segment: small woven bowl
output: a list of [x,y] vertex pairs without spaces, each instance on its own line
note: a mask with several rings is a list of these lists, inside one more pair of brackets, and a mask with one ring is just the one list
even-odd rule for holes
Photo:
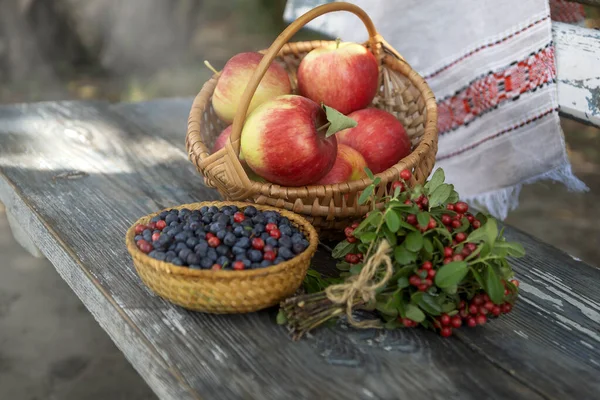
[[292,224],[302,231],[309,242],[308,248],[302,253],[292,259],[270,267],[240,271],[218,270],[194,270],[154,259],[139,250],[135,243],[135,227],[139,224],[148,224],[153,217],[161,214],[159,212],[142,217],[130,227],[126,235],[127,248],[132,257],[136,269],[143,282],[157,294],[169,301],[190,310],[212,313],[243,313],[257,311],[277,304],[294,293],[302,283],[318,244],[318,236],[313,226],[301,216],[291,212],[272,207],[239,202],[202,202],[172,207],[166,210],[187,208],[191,210],[199,209],[204,206],[215,206],[219,207],[236,205],[240,210],[252,205],[263,211],[275,211],[288,218]]

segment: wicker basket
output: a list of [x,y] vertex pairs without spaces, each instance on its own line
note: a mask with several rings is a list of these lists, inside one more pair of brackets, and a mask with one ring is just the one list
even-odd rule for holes
[[321,232],[330,237],[354,220],[363,216],[369,210],[367,205],[359,206],[357,201],[361,191],[372,182],[368,179],[337,184],[300,187],[284,187],[269,183],[260,183],[249,179],[238,158],[241,131],[251,98],[271,62],[280,62],[288,71],[294,92],[297,88],[296,71],[301,60],[311,50],[328,44],[328,41],[318,41],[287,43],[292,36],[308,22],[325,13],[342,10],[352,12],[360,18],[369,32],[369,40],[365,45],[374,54],[380,65],[379,81],[380,89],[371,105],[394,114],[404,126],[413,144],[412,153],[387,170],[377,175],[382,179],[376,192],[380,197],[388,194],[391,189],[389,183],[397,179],[401,170],[408,169],[413,172],[412,184],[424,182],[433,169],[437,147],[437,110],[434,95],[426,83],[394,49],[378,34],[369,17],[361,8],[348,3],[336,2],[320,6],[308,12],[289,25],[268,50],[263,51],[264,56],[243,94],[233,124],[231,136],[224,148],[213,154],[209,151],[217,136],[226,126],[216,115],[211,104],[211,97],[219,78],[218,73],[205,84],[195,99],[190,112],[186,141],[190,159],[204,176],[206,185],[216,188],[225,199],[237,201],[248,201],[258,204],[265,204],[289,210],[304,216]]
[[[292,259],[273,266],[254,270],[232,271],[195,270],[154,259],[139,250],[134,242],[136,225],[149,223],[152,218],[160,214],[159,212],[140,218],[128,231],[126,237],[127,248],[132,257],[136,269],[143,282],[160,296],[173,303],[191,310],[213,313],[238,313],[253,312],[275,305],[295,292],[301,284],[310,265],[310,261],[316,250],[318,243],[317,233],[307,220],[293,213],[266,206],[256,206],[257,209],[265,211],[270,210],[277,211],[287,218],[306,235],[310,245],[305,251]],[[187,208],[192,210],[214,205],[218,207],[234,205],[242,209],[251,205],[247,203],[229,202],[202,202],[173,207],[173,209]]]

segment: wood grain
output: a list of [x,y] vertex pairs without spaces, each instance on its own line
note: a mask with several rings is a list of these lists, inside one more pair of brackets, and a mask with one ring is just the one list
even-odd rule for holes
[[[515,266],[525,283],[523,301],[507,318],[447,340],[420,330],[396,331],[357,331],[343,324],[318,330],[303,342],[291,342],[284,329],[274,323],[274,310],[245,315],[219,316],[189,312],[169,304],[150,292],[138,279],[122,240],[128,226],[140,216],[176,204],[216,198],[216,193],[206,189],[183,151],[185,130],[186,100],[164,101],[143,105],[110,105],[103,103],[45,103],[0,107],[0,197],[16,218],[156,393],[163,399],[221,398],[297,399],[328,398],[386,399],[401,398],[428,399],[543,399],[562,398],[565,392],[584,399],[599,388],[592,377],[600,371],[596,337],[598,322],[594,313],[600,300],[600,293],[592,284],[600,279],[600,272],[511,229],[508,234],[525,242],[530,256]],[[320,253],[321,268],[330,266],[326,254]],[[560,278],[569,291],[554,282]],[[581,279],[564,271],[577,271]],[[558,298],[563,302],[560,308],[554,306]]]

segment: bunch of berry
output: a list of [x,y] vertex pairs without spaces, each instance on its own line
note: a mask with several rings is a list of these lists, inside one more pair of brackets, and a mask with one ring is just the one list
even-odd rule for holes
[[141,251],[158,260],[193,269],[210,269],[215,270],[226,269],[239,270],[261,268],[281,263],[292,258],[301,253],[307,248],[309,243],[303,233],[278,212],[272,211],[260,211],[251,205],[241,210],[237,206],[211,207],[205,206],[197,210],[182,209],[178,210],[168,210],[153,218],[148,225],[139,225],[135,227],[135,239],[137,246]]

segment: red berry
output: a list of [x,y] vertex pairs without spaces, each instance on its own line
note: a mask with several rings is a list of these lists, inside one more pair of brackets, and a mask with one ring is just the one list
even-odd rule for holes
[[234,222],[239,223],[243,222],[245,219],[245,215],[241,212],[236,212],[234,215]]
[[463,214],[457,214],[454,216],[454,220],[461,221],[461,223],[464,216]]
[[493,302],[489,301],[488,301],[484,303],[485,310],[486,308],[488,311],[492,311],[492,310],[495,306]]
[[363,260],[364,255],[361,253],[357,253],[357,255],[359,259],[359,260]]
[[344,229],[344,233],[346,237],[353,237],[354,228],[351,227],[347,227]]
[[274,251],[265,251],[263,255],[263,259],[266,260],[270,261],[274,261],[276,257],[276,255]]
[[444,250],[444,257],[452,257],[453,255],[453,249],[450,247],[445,247]]
[[462,299],[459,303],[459,309],[462,309],[466,307],[466,302],[463,300]]
[[457,254],[452,257],[453,262],[454,261],[463,261],[464,259],[464,258],[461,254]]
[[413,327],[417,325],[417,323],[407,318],[402,318],[401,320],[402,324],[406,327]]
[[479,306],[480,304],[481,306],[484,302],[483,296],[479,294],[478,294],[474,296],[472,300],[472,303]]
[[460,221],[458,220],[454,220],[451,222],[451,226],[454,228],[458,228],[462,225]]
[[426,277],[423,281],[423,283],[427,285],[428,287],[433,285],[433,281],[431,279],[427,278]]
[[435,220],[432,218],[431,217],[427,227],[428,229],[432,229],[436,228],[437,224]]
[[513,279],[510,281],[514,286],[519,287],[519,281],[514,279]]
[[159,220],[156,224],[156,228],[160,230],[163,230],[167,225],[166,226],[166,221],[162,220]]
[[404,204],[408,205],[412,205],[412,201],[409,199],[408,199],[404,201]]
[[418,223],[416,215],[412,214],[408,214],[406,218],[406,222],[412,225],[416,225]]
[[476,250],[477,249],[477,245],[473,243],[467,243],[465,246],[472,252]]
[[479,313],[483,315],[489,314],[488,313],[489,311],[483,306],[479,306]]
[[470,317],[468,318],[467,319],[467,325],[472,328],[476,326],[477,326],[477,322],[475,318],[471,317]]
[[428,285],[423,283],[418,286],[418,290],[423,292],[427,290],[429,286]]
[[345,261],[352,264],[356,264],[359,262],[359,258],[358,255],[349,253],[345,257]]
[[211,270],[221,270],[222,268],[223,267],[219,264],[213,264],[211,268]]
[[157,233],[153,233],[152,237],[152,241],[157,241],[159,239],[160,235],[160,233],[156,232]]
[[507,289],[504,290],[504,295],[506,296],[510,294],[510,291]]
[[476,229],[480,228],[481,224],[482,223],[478,220],[474,220],[476,221],[473,221],[472,225],[474,229]]
[[451,324],[453,328],[459,328],[462,324],[462,320],[460,316],[458,315],[454,315],[451,320]]
[[471,254],[471,250],[469,250],[469,248],[465,246],[462,250],[461,253],[462,256],[466,258],[467,257]]
[[499,306],[495,305],[492,309],[491,312],[494,316],[498,317],[501,313],[501,308]]
[[263,249],[263,252],[265,252],[269,251],[277,253],[276,252],[274,247],[269,245],[265,245]]
[[432,263],[429,261],[425,261],[422,265],[422,269],[426,270],[428,271],[432,269],[433,267]]
[[253,248],[257,250],[261,250],[264,248],[265,244],[262,238],[253,238],[251,244]]
[[471,304],[468,309],[470,314],[477,314],[479,311],[479,307],[477,305],[473,304]]
[[447,204],[446,208],[451,211],[454,211],[455,209],[454,204],[450,203],[448,204]]
[[414,286],[419,286],[421,283],[421,278],[417,275],[412,275],[409,279],[409,283]]
[[151,222],[148,224],[148,228],[152,230],[155,230],[156,228],[156,222]]
[[512,309],[512,305],[509,303],[504,303],[501,307],[502,314],[503,313],[510,313]]
[[466,214],[467,220],[468,218],[469,223],[473,223],[475,219],[473,215],[469,214],[467,216]]
[[428,205],[428,198],[423,196],[422,197],[421,204],[423,207],[427,207]]
[[211,238],[216,236],[214,234],[209,232],[210,233],[206,233],[206,240],[210,239]]
[[452,220],[451,216],[447,214],[443,214],[441,220],[444,225],[447,225],[451,224]]
[[464,232],[460,232],[455,235],[455,238],[458,243],[465,241],[467,237],[465,233]]
[[464,202],[460,201],[455,204],[455,211],[458,213],[463,214],[467,212],[469,208],[468,204]]
[[451,321],[451,317],[450,316],[446,314],[442,314],[440,317],[440,321],[442,325],[446,325],[444,326],[450,325]]
[[487,317],[484,315],[480,314],[475,317],[477,318],[475,318],[478,325],[484,325],[487,321]]
[[219,246],[221,242],[219,238],[217,237],[212,237],[207,240],[209,246],[215,248]]
[[452,334],[452,328],[448,327],[445,327],[441,329],[440,334],[443,337],[450,337]]
[[142,234],[144,230],[148,229],[147,225],[139,224],[135,227],[135,233],[138,234]]
[[436,273],[436,271],[432,269],[430,270],[428,270],[427,273],[428,278],[433,279],[435,277]]
[[265,229],[268,233],[269,232],[275,229],[278,229],[277,225],[273,223],[268,223],[267,225],[266,223]]
[[355,243],[357,240],[357,238],[353,236],[352,237],[348,237],[346,240],[350,243]]
[[271,230],[269,233],[270,236],[276,239],[279,239],[281,237],[281,233],[279,229],[273,229],[275,230]]
[[153,248],[151,244],[144,240],[140,240],[137,244],[140,251],[147,254],[153,250]]
[[403,192],[404,190],[404,186],[403,182],[399,181],[394,181],[392,184],[391,189],[392,187],[392,191],[395,191],[396,188],[400,188],[400,192]]
[[462,318],[467,318],[469,315],[470,314],[468,309],[464,308],[460,310],[458,315]]
[[452,262],[452,257],[447,257],[445,258],[444,258],[443,262],[444,266],[446,264],[448,264]]
[[233,269],[236,270],[244,270],[245,268],[245,264],[241,261],[235,261],[233,264]]
[[417,271],[417,275],[421,277],[423,279],[427,277],[427,270],[423,269],[418,269]]
[[483,293],[482,296],[484,303],[487,302],[491,301],[491,300],[488,294],[487,293]]
[[410,171],[407,169],[400,171],[400,178],[406,181],[410,179],[412,175]]

